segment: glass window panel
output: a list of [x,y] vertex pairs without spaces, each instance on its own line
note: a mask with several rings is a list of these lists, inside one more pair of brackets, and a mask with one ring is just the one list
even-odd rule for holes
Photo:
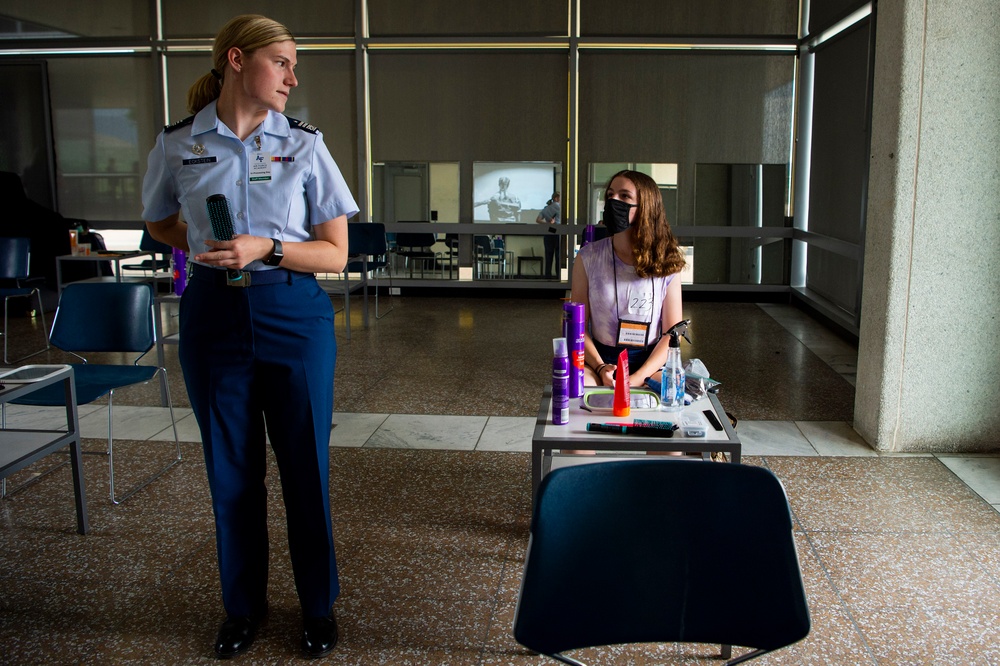
[[96,220],[138,220],[141,215],[141,179],[146,167],[146,159],[158,128],[153,125],[155,98],[152,81],[152,72],[148,58],[117,57],[95,58],[50,59],[49,69],[53,127],[57,159],[57,188],[60,212],[65,216]]
[[869,42],[869,26],[866,22],[817,49],[815,56],[812,140],[809,184],[809,230],[852,243],[863,244],[862,226],[865,203],[869,154],[868,120]]
[[864,5],[869,0],[809,0],[809,20],[808,31],[809,35],[815,35],[830,27]]
[[790,239],[780,239],[760,241],[752,238],[679,237],[680,244],[685,248],[688,265],[683,276],[685,284],[708,285],[787,285],[790,256]]
[[785,164],[697,164],[695,174],[695,226],[732,226],[785,227],[785,212],[787,208],[790,168]]
[[473,35],[482,37],[499,36],[566,36],[568,28],[568,2],[538,2],[534,0],[505,0],[501,2],[456,2],[452,0],[369,0],[370,35],[375,36],[462,36]]
[[485,157],[494,160],[519,160],[527,158],[556,161],[565,158],[567,131],[566,123],[567,77],[566,55],[549,53],[497,52],[402,53],[372,52],[370,56],[371,80],[371,136],[373,157],[379,161],[471,161]]
[[795,36],[798,31],[798,0],[690,0],[631,0],[610,5],[604,0],[581,0],[580,18],[582,36],[651,36],[674,35],[715,36],[770,36],[774,35]]
[[59,38],[145,36],[152,35],[150,3],[146,0],[102,0],[98,2],[82,2],[78,0],[49,0],[42,2],[31,0],[5,0],[0,21],[0,39],[21,38]]
[[[579,154],[581,163],[621,161],[626,155],[638,162],[676,163],[678,167],[677,214],[670,222],[680,225],[694,224],[694,172],[696,163],[788,163],[791,152],[795,58],[784,55],[732,54],[683,54],[661,51],[618,52],[582,53],[580,60],[580,90]],[[581,189],[586,188],[585,175],[581,170]],[[619,94],[630,89],[635,94]]]
[[261,14],[285,24],[295,37],[320,36],[351,36],[355,33],[354,0],[325,0],[321,2],[292,2],[274,3],[267,0],[244,0],[238,4],[205,2],[201,0],[172,0],[163,3],[163,19],[164,33],[167,38],[200,37],[213,37],[225,23],[238,14]]
[[46,66],[44,62],[0,62],[0,88],[8,94],[0,108],[0,170],[19,174],[27,198],[49,209],[56,209],[51,173],[53,156],[49,147],[49,138],[47,128],[51,126],[46,91]]
[[858,291],[858,264],[856,260],[841,256],[816,246],[810,246],[807,255],[807,279],[806,286],[812,291],[827,299],[851,315],[856,314],[856,302]]
[[677,164],[669,163],[595,163],[590,165],[590,172],[587,222],[591,224],[600,224],[603,216],[605,191],[611,177],[619,171],[627,169],[642,172],[652,177],[659,187],[663,199],[666,218],[671,225],[676,224],[678,171]]
[[415,221],[427,221],[445,223],[457,223],[459,219],[460,177],[460,164],[454,163],[385,162],[373,165],[372,188],[372,222],[388,223]]

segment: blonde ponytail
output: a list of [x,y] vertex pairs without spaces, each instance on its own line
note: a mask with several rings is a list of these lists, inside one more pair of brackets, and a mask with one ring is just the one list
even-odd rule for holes
[[190,88],[187,95],[187,103],[189,113],[193,114],[197,113],[211,102],[220,96],[222,87],[222,81],[216,77],[214,71],[207,74],[198,79]]

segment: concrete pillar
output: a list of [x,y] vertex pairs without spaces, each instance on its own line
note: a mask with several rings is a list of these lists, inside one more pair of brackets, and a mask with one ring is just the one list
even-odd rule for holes
[[854,428],[879,451],[972,452],[1000,449],[1000,40],[1000,3],[993,0],[884,0],[878,4],[873,106],[872,147]]

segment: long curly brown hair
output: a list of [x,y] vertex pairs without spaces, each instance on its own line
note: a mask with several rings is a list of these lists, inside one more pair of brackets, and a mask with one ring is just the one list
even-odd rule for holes
[[630,170],[622,170],[613,175],[608,181],[606,192],[610,190],[611,183],[619,176],[626,178],[635,185],[637,192],[637,209],[634,221],[627,232],[632,234],[633,258],[636,275],[643,278],[652,276],[663,277],[680,272],[686,265],[684,256],[666,218],[662,196],[656,182],[649,176],[641,172]]

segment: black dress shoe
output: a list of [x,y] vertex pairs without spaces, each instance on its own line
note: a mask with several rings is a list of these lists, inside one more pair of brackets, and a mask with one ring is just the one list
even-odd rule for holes
[[332,613],[329,617],[305,618],[302,642],[302,648],[308,657],[317,658],[325,656],[333,650],[338,640],[338,632],[335,620]]
[[243,617],[228,617],[222,625],[217,636],[215,647],[215,653],[220,658],[227,659],[238,655],[249,649],[255,638],[262,616],[247,616]]

